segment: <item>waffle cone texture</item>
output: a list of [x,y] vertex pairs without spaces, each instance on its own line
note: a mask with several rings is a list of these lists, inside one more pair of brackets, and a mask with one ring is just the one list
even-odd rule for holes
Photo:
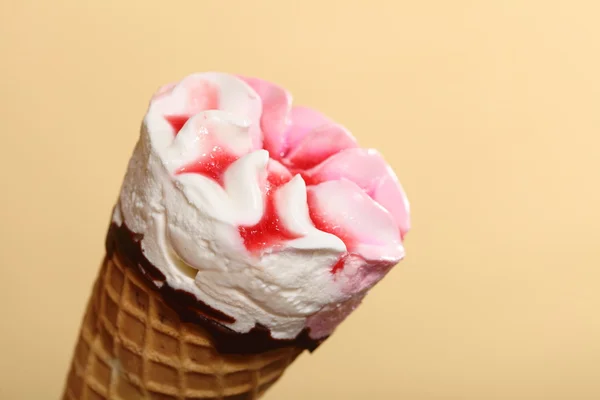
[[257,399],[281,376],[285,369],[303,350],[295,347],[287,347],[256,354],[223,354],[217,351],[209,334],[198,325],[181,322],[178,314],[163,301],[160,294],[116,253],[104,260],[89,301],[67,379],[63,400],[133,400],[140,399],[163,400],[246,400]]

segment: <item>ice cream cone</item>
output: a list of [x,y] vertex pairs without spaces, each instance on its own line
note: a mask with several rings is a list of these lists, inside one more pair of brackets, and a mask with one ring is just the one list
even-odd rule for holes
[[178,314],[165,303],[158,292],[141,275],[116,253],[103,262],[88,305],[69,373],[63,398],[67,400],[116,399],[122,400],[145,399],[240,399],[258,399],[282,374],[285,369],[303,350],[295,347],[287,347],[256,354],[233,355],[220,353],[215,347],[209,334],[199,326],[182,322]]
[[192,75],[159,89],[151,100],[113,212],[106,244],[107,253],[87,309],[64,394],[65,400],[117,399],[226,400],[258,399],[281,375],[287,366],[304,350],[314,351],[336,328],[357,306],[369,290],[404,256],[403,238],[410,226],[408,201],[393,171],[380,154],[371,149],[362,149],[348,130],[313,109],[292,106],[290,93],[277,85],[258,79],[213,72]]

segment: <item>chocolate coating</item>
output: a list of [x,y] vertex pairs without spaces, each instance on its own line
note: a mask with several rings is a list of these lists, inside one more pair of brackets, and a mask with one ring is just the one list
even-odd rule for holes
[[[198,325],[207,331],[212,336],[214,344],[218,351],[224,354],[254,354],[285,347],[292,346],[313,351],[327,338],[317,339],[310,338],[308,330],[304,329],[296,338],[287,340],[273,338],[269,329],[262,325],[258,324],[247,333],[239,333],[227,327],[222,323],[234,323],[235,319],[197,299],[193,294],[186,291],[172,288],[167,283],[164,274],[149,261],[143,251],[141,244],[143,235],[132,232],[124,222],[121,226],[111,223],[106,240],[107,257],[111,257],[116,253],[136,272],[140,274],[150,287],[159,292],[165,303],[175,310],[183,322]],[[159,288],[155,282],[159,282],[163,284]]]

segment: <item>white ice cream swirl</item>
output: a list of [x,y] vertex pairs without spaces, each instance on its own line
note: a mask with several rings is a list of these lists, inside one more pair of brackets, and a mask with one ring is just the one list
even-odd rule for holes
[[166,85],[154,95],[144,120],[139,141],[131,159],[112,221],[142,235],[142,248],[146,257],[166,276],[166,285],[190,292],[198,299],[235,319],[228,327],[240,333],[247,332],[257,324],[265,325],[276,339],[292,339],[307,327],[312,338],[325,337],[354,308],[369,289],[404,256],[402,238],[409,228],[408,202],[393,172],[377,152],[360,148],[347,130],[313,110],[291,106],[291,96],[284,90],[265,81],[219,73],[193,74],[176,84]]

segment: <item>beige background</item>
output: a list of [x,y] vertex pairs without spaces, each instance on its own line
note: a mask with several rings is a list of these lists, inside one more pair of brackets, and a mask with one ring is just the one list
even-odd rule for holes
[[407,240],[408,257],[371,293],[366,302],[315,355],[302,355],[266,399],[600,399],[600,250],[598,243],[600,216],[600,112],[600,8],[595,1],[433,1],[205,1],[31,1],[0,0],[0,213],[1,311],[0,350],[0,399],[51,399],[59,396],[90,286],[103,254],[103,240],[112,207],[149,97],[157,86],[195,71],[220,70],[264,77],[281,83],[295,94],[296,102],[317,107],[348,126],[365,146],[379,147],[398,173],[413,203],[414,227]]

